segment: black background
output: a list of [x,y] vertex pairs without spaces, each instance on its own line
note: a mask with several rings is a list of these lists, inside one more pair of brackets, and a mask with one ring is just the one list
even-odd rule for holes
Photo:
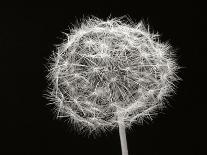
[[0,35],[1,69],[1,115],[0,119],[1,123],[0,153],[5,154],[15,152],[19,152],[27,154],[58,154],[79,155],[86,154],[95,155],[99,154],[116,155],[120,155],[121,151],[118,133],[116,130],[110,133],[104,133],[95,139],[78,134],[63,120],[56,120],[51,110],[52,106],[45,105],[49,102],[43,96],[44,91],[47,87],[47,82],[45,77],[47,73],[44,65],[51,52],[55,49],[53,45],[61,43],[63,36],[61,33],[78,20],[89,15],[94,15],[105,20],[107,16],[118,17],[125,15],[129,16],[137,21],[142,20],[149,24],[151,29],[161,34],[161,40],[170,42],[173,47],[177,50],[178,63],[184,68],[180,70],[179,75],[183,80],[178,84],[178,88],[175,95],[169,99],[170,106],[164,110],[152,121],[145,122],[144,125],[134,125],[131,131],[127,131],[129,155],[143,155],[196,154],[207,154],[205,147],[205,123],[204,119],[205,113],[205,100],[202,100],[205,96],[200,95],[205,91],[204,82],[206,70],[204,69],[205,63],[205,48],[202,48],[202,38],[204,27],[202,21],[204,16],[198,7],[189,1],[186,3],[172,1],[160,2],[145,2],[141,1],[127,2],[126,1],[112,2],[96,1],[92,3],[78,1],[74,3],[68,1],[68,3],[49,4],[28,4],[24,3],[11,7],[1,7]]

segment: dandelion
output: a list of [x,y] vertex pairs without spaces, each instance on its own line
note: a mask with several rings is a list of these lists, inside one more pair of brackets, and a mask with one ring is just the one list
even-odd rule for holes
[[82,21],[81,25],[73,28],[67,36],[66,41],[57,47],[57,50],[51,58],[48,77],[52,84],[52,88],[48,91],[51,101],[56,107],[57,117],[65,117],[81,131],[85,129],[91,133],[110,129],[119,128],[122,150],[123,155],[128,155],[125,128],[130,128],[133,123],[142,123],[144,119],[150,118],[155,114],[156,110],[161,109],[164,105],[164,100],[174,92],[175,84],[173,83],[179,79],[176,75],[178,68],[174,58],[174,53],[170,45],[159,41],[159,35],[150,32],[142,22],[134,23],[127,18],[109,18],[105,21],[95,17],[91,17]]

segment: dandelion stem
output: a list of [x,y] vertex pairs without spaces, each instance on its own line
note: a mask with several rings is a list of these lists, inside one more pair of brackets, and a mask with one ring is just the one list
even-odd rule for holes
[[119,133],[121,145],[122,153],[122,155],[128,155],[127,138],[126,140],[126,137],[125,126],[119,123]]

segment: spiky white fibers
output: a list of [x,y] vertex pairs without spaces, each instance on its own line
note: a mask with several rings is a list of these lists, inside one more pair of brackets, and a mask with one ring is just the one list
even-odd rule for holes
[[173,92],[174,85],[173,82],[177,80],[176,71],[178,68],[173,57],[172,48],[167,44],[159,42],[159,35],[150,33],[145,27],[142,21],[136,24],[131,21],[120,18],[107,19],[106,21],[93,17],[83,21],[81,27],[75,27],[67,36],[67,40],[59,46],[54,54],[50,63],[49,78],[52,83],[52,87],[49,92],[51,101],[56,105],[57,117],[67,117],[74,124],[78,125],[77,129],[86,129],[98,131],[101,129],[112,129],[120,124],[130,127],[133,122],[142,122],[144,118],[151,118],[150,116],[155,114],[155,110],[163,107],[163,100]]

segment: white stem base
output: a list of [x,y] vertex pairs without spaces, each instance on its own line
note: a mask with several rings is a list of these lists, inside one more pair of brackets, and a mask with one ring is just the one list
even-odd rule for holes
[[122,153],[122,155],[128,155],[127,138],[126,140],[126,137],[125,126],[120,124],[119,125],[119,132],[121,145]]

